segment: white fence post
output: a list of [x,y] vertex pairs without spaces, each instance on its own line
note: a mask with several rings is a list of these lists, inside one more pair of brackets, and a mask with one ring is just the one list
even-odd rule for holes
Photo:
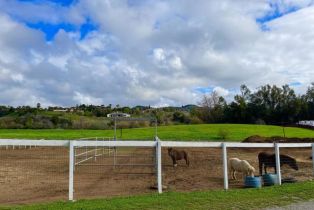
[[314,142],[312,145],[312,156],[313,170],[313,177],[314,175]]
[[157,138],[156,144],[156,148],[157,164],[157,181],[158,189],[158,193],[162,193],[162,164],[161,160],[162,162],[161,153],[161,141],[158,139]]
[[70,141],[69,146],[69,200],[72,201],[73,201],[74,183],[74,148],[73,141]]
[[280,151],[279,144],[277,143],[275,143],[275,148],[276,164],[276,171],[278,180],[278,184],[281,185],[281,175],[280,160]]
[[[73,158],[74,156],[73,161],[73,171],[75,171],[76,161],[76,151],[74,147],[73,148]],[[70,141],[71,143],[71,140]]]
[[[97,159],[97,145],[96,145],[94,153],[94,161],[98,160]],[[98,141],[98,137],[96,137],[96,143]]]
[[223,160],[223,166],[224,182],[224,189],[227,190],[228,190],[228,168],[227,153],[227,148],[226,143],[222,143]]
[[158,145],[157,147],[158,137],[156,136],[155,135],[154,140],[156,144],[155,149],[155,159],[154,160],[155,164],[156,176],[158,176]]

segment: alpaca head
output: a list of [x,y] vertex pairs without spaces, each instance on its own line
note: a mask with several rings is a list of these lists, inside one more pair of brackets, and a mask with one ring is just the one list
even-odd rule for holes
[[254,167],[250,166],[248,170],[248,175],[252,176],[253,177],[254,177],[255,169]]

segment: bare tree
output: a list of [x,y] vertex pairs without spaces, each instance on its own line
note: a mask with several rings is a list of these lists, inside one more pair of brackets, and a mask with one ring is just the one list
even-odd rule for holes
[[214,106],[219,105],[219,99],[220,97],[216,91],[213,91],[211,94],[207,95],[203,95],[203,97],[200,103],[199,104],[201,107],[210,109],[216,107]]
[[219,94],[215,91],[214,91],[208,95],[203,95],[203,96],[202,100],[198,103],[201,108],[199,114],[201,115],[199,116],[203,121],[208,122],[218,122],[222,119],[223,113],[223,107],[225,104],[226,103],[223,97],[219,96]]

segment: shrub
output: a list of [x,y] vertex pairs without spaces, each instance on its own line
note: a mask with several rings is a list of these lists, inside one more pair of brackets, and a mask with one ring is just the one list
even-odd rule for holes
[[230,134],[229,130],[228,130],[224,128],[220,128],[218,131],[217,136],[220,138],[218,139],[223,139],[223,140],[227,139]]
[[266,124],[264,120],[262,119],[257,119],[255,122],[255,124],[264,125]]
[[192,116],[191,119],[191,124],[200,124],[204,122],[199,118],[196,116]]

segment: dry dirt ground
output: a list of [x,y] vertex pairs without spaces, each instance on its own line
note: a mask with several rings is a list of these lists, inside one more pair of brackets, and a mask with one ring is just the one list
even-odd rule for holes
[[[18,204],[40,202],[45,202],[55,200],[66,200],[68,197],[68,179],[69,175],[68,171],[69,165],[68,161],[69,157],[67,148],[49,147],[39,147],[35,148],[19,148],[12,149],[0,148],[0,204]],[[156,183],[155,168],[154,149],[140,148],[134,149],[130,148],[118,149],[114,160],[114,149],[109,150],[107,149],[97,151],[97,158],[92,157],[93,152],[88,153],[92,158],[80,165],[76,165],[74,175],[74,195],[75,199],[103,197],[110,197],[120,195],[131,195],[156,192],[156,189],[151,189]],[[165,148],[162,152],[162,165],[163,185],[167,186],[169,191],[189,191],[215,189],[223,189],[223,181],[222,156],[221,149],[209,148],[199,148],[189,149],[185,148],[189,155],[191,164],[188,168],[183,161],[179,161],[178,167],[174,168]],[[282,166],[282,177],[294,177],[299,181],[312,179],[312,163],[309,157],[311,153],[311,149],[281,149],[281,153],[294,156],[297,160],[300,169],[296,171],[286,166]],[[267,149],[228,149],[228,157],[235,157],[248,160],[256,169],[256,176],[258,173],[258,169],[257,154],[261,151],[267,151]],[[243,179],[239,173],[237,181],[229,180],[230,188],[243,188]],[[76,154],[81,154],[86,148],[76,149]],[[75,159],[78,161],[86,158],[84,154]]]

